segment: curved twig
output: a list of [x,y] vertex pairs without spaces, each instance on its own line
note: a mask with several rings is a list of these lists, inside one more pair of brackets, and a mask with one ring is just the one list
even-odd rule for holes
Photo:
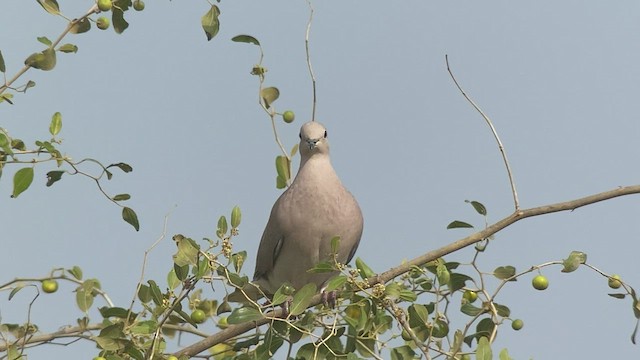
[[307,25],[305,36],[305,41],[306,59],[310,76],[311,76],[313,97],[311,121],[315,121],[316,106],[317,100],[316,84],[316,80],[312,66],[311,61],[309,46],[309,36],[313,19],[314,9],[310,0],[306,0],[310,10],[309,19]]
[[479,112],[489,126],[499,147],[508,175],[514,201],[515,211],[519,211],[519,202],[516,188],[515,183],[511,169],[508,160],[505,149],[490,119],[469,96],[465,92],[459,84],[454,76],[450,67],[448,59],[448,55],[445,55],[447,70],[456,86],[461,93],[469,103],[473,106],[475,110]]

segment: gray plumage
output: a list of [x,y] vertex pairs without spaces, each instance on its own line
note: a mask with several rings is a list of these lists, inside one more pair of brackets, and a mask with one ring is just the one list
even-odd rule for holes
[[273,207],[258,249],[254,281],[267,294],[273,294],[284,282],[288,282],[298,290],[307,283],[314,283],[320,288],[336,273],[311,273],[307,271],[318,263],[331,259],[331,239],[337,235],[341,238],[337,261],[346,264],[351,260],[358,246],[363,230],[363,217],[357,201],[342,184],[330,162],[327,134],[324,126],[317,122],[307,122],[301,127],[299,148],[301,159],[299,170],[290,187],[278,198]]

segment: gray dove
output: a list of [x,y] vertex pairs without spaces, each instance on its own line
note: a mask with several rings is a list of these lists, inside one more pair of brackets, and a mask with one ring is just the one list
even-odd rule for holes
[[272,209],[258,249],[254,281],[266,295],[272,295],[283,283],[288,282],[295,288],[299,289],[308,283],[314,283],[320,288],[337,273],[311,273],[307,271],[320,262],[332,259],[331,239],[336,236],[340,236],[340,246],[337,256],[337,261],[344,264],[348,263],[353,257],[359,244],[363,230],[363,218],[359,205],[353,196],[342,184],[331,164],[326,129],[322,124],[312,121],[301,126],[299,150],[301,155],[301,163],[295,179],[286,191],[278,198]]

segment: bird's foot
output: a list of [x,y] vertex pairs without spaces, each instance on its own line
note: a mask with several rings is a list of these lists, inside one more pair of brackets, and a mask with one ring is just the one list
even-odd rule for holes
[[333,290],[328,292],[324,291],[323,290],[321,294],[322,302],[325,306],[329,308],[334,309],[336,305],[337,295],[337,291]]

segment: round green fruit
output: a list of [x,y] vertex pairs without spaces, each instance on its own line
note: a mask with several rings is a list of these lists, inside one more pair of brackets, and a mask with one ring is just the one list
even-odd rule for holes
[[197,309],[193,311],[190,316],[192,321],[193,321],[198,324],[204,323],[206,319],[206,315],[204,311],[200,309]]
[[106,360],[105,358],[101,356],[96,356],[98,357],[94,357],[93,360]]
[[538,290],[544,290],[548,288],[549,282],[547,278],[545,276],[541,275],[537,275],[537,276],[533,278],[532,283],[533,287]]
[[466,290],[463,295],[463,298],[469,303],[471,303],[475,302],[478,296],[476,292],[474,292],[476,291]]
[[99,29],[104,30],[108,29],[110,25],[110,21],[108,18],[104,17],[100,17],[99,19],[98,17],[96,24]]
[[620,280],[621,280],[621,277],[618,275],[613,275],[609,278],[608,282],[608,286],[613,289],[616,289],[620,288],[622,284]]
[[144,10],[145,6],[145,3],[141,0],[136,0],[133,2],[133,6],[134,10],[139,11],[140,11]]
[[294,121],[295,117],[295,113],[289,109],[282,114],[283,119],[286,123],[290,123]]
[[42,281],[41,287],[42,285],[42,290],[46,293],[53,293],[57,291],[58,289],[58,282],[55,280],[50,279]]
[[519,319],[518,319],[512,321],[512,329],[517,331],[521,329],[522,329],[523,325],[524,325],[523,320]]
[[112,0],[98,0],[97,3],[98,7],[100,11],[110,11],[112,8]]
[[171,355],[166,359],[169,360],[178,360],[178,358],[176,356],[172,355]]

